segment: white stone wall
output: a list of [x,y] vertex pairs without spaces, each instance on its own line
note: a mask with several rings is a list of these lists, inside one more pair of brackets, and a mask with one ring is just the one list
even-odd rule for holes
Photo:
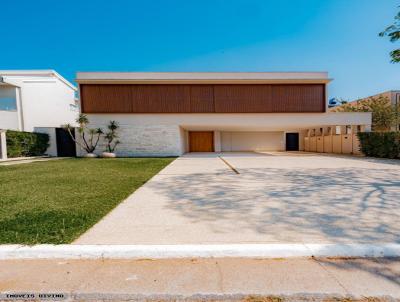
[[182,154],[182,140],[180,128],[179,126],[167,125],[121,125],[119,131],[121,144],[117,146],[117,155],[122,156],[177,156]]
[[[157,157],[178,156],[184,153],[183,147],[184,143],[183,133],[178,125],[142,125],[120,124],[120,128],[118,131],[120,143],[117,147],[115,153],[120,157]],[[95,153],[99,155],[106,150],[106,145],[104,139],[100,139],[98,146]],[[105,132],[108,120],[101,124],[91,124],[90,127],[101,127]],[[85,152],[77,145],[77,150],[78,156],[82,156]]]

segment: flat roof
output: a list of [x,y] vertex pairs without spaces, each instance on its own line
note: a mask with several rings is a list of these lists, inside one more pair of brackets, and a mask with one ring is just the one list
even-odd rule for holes
[[76,82],[80,83],[327,83],[331,81],[328,77],[328,72],[77,72]]
[[74,85],[67,80],[54,70],[0,70],[0,77],[3,76],[16,76],[20,77],[29,76],[41,76],[56,77],[68,86],[75,90],[77,89]]

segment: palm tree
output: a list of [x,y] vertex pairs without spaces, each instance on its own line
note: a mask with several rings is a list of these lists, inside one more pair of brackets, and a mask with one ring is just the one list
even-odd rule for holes
[[119,125],[116,121],[110,121],[107,127],[109,129],[108,130],[104,137],[106,141],[106,148],[107,152],[113,153],[115,151],[116,147],[120,142],[118,139],[119,135],[118,137],[117,130],[118,130],[120,126]]
[[[79,125],[77,128],[80,139],[76,139],[73,134],[74,127],[69,124],[63,125],[63,128],[67,130],[71,137],[73,141],[81,147],[88,153],[93,153],[97,147],[100,138],[102,134],[105,134],[101,128],[88,128],[89,121],[86,114],[80,114],[76,121]],[[89,134],[89,139],[87,139],[85,134]]]

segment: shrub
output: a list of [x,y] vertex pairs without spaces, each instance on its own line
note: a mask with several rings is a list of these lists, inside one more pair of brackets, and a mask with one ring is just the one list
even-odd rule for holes
[[400,132],[361,132],[357,134],[360,141],[361,149],[362,153],[368,156],[383,158],[400,158]]
[[7,130],[6,134],[7,148],[7,156],[11,158],[13,157],[36,156],[43,155],[46,151],[49,145],[49,138],[48,134],[29,132]]

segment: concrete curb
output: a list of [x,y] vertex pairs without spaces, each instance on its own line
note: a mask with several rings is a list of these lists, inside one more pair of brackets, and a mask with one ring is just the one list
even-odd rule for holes
[[[343,300],[347,301],[351,299],[365,299],[365,296],[358,296],[338,294],[328,293],[321,293],[275,294],[268,295],[264,294],[243,294],[239,293],[235,294],[197,294],[193,295],[165,294],[131,294],[109,293],[84,293],[74,292],[70,293],[63,293],[64,298],[55,301],[118,301],[157,302],[163,301],[167,302],[200,302],[209,301],[213,302],[217,301],[222,302],[242,302],[247,300],[252,301],[270,301],[301,302],[325,302],[330,300],[335,301],[339,301]],[[379,296],[379,301],[392,302],[398,302],[398,299],[388,296]],[[4,293],[0,293],[0,301],[10,301],[10,298]],[[40,299],[38,294],[35,294],[35,301],[49,301],[49,298]],[[371,301],[375,301],[375,299],[371,299]]]
[[377,245],[365,244],[224,244],[222,245],[37,245],[33,246],[13,245],[0,245],[0,260],[21,259],[97,259],[101,258],[112,259],[139,259],[148,258],[155,259],[178,258],[217,258],[230,257],[275,258],[308,257],[400,257],[400,244],[381,244]]

